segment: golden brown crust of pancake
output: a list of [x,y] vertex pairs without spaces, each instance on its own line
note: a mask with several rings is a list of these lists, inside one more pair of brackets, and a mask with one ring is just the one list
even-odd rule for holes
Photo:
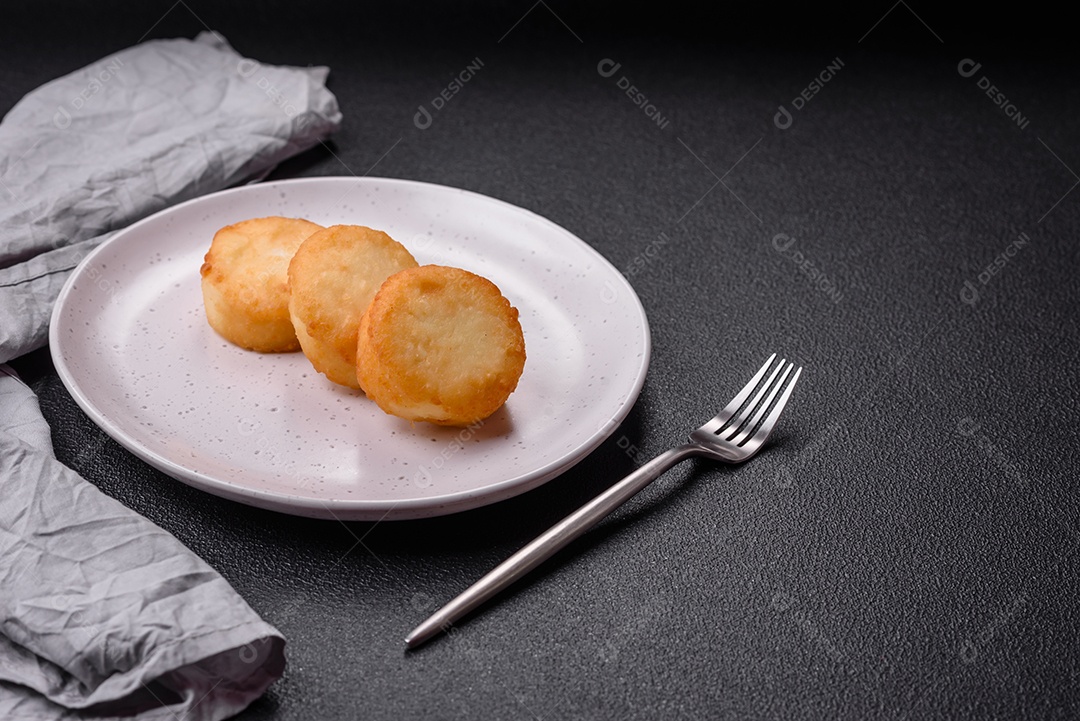
[[364,391],[386,412],[412,421],[425,421],[442,425],[466,425],[484,419],[501,407],[516,387],[525,365],[525,346],[517,311],[490,280],[461,269],[429,265],[404,270],[387,279],[361,318],[358,337],[357,374]]
[[302,349],[316,370],[335,383],[354,388],[361,387],[356,375],[357,332],[362,315],[386,278],[399,271],[416,266],[416,260],[403,246],[382,231],[355,225],[335,225],[316,232],[304,241],[289,264],[288,277],[290,295],[289,315]]
[[287,352],[301,349],[288,314],[287,270],[291,259],[304,240],[323,227],[307,220],[274,216],[245,220],[220,229],[215,235],[200,271],[205,310],[209,324],[223,337],[240,347],[261,352]]

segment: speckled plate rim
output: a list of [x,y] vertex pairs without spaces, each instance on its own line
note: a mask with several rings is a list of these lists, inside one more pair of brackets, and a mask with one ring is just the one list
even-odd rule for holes
[[[289,514],[323,519],[365,521],[404,520],[440,516],[481,507],[525,493],[562,474],[586,457],[609,437],[625,418],[640,395],[651,359],[651,337],[647,316],[638,296],[622,273],[603,256],[583,240],[559,225],[531,211],[495,198],[463,189],[419,181],[387,178],[322,176],[276,181],[224,190],[184,202],[147,217],[120,231],[88,254],[73,271],[58,296],[52,312],[49,334],[50,352],[59,377],[80,408],[108,435],[140,459],[174,479],[214,495],[257,507]],[[436,496],[393,499],[316,499],[253,488],[194,470],[166,456],[148,449],[126,431],[121,423],[101,411],[69,366],[62,332],[67,305],[80,283],[95,282],[85,274],[96,257],[162,217],[220,197],[249,192],[255,188],[279,187],[286,189],[290,186],[328,181],[408,185],[461,194],[482,202],[495,204],[563,236],[589,254],[608,275],[604,286],[634,311],[640,333],[640,362],[632,382],[608,422],[598,428],[584,427],[580,445],[554,461],[499,482],[468,490]]]

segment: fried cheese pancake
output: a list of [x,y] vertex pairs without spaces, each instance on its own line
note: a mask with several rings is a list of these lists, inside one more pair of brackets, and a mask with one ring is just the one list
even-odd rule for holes
[[401,271],[386,280],[360,320],[357,351],[357,375],[366,393],[387,413],[413,421],[425,421],[441,425],[467,425],[486,418],[500,408],[515,389],[523,370],[526,356],[523,336],[517,311],[491,281],[463,269],[428,265]]
[[205,311],[209,323],[214,330],[232,343],[247,349],[262,352],[284,352],[300,350],[300,346],[289,315],[288,268],[293,255],[307,237],[323,227],[303,219],[279,217],[266,217],[246,220],[220,229],[215,235],[200,270]]
[[355,225],[334,225],[313,234],[299,247],[289,266],[289,315],[303,351],[315,369],[335,383],[353,388],[361,388],[356,371],[357,333],[361,317],[384,281],[397,272],[418,265],[412,255],[399,243],[382,231]]

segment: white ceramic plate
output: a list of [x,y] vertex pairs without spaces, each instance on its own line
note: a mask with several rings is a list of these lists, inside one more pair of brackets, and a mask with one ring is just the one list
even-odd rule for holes
[[[645,311],[626,279],[599,254],[570,232],[529,211],[471,192],[418,182],[373,178],[314,178],[258,184],[216,193],[173,207],[119,232],[84,260],[59,295],[50,330],[51,352],[60,377],[83,410],[114,439],[153,466],[190,485],[243,503],[305,516],[359,520],[402,519],[439,515],[481,506],[527,491],[567,470],[599,445],[624,418],[640,393],[650,358],[650,339]],[[507,404],[478,428],[444,428],[407,422],[384,414],[362,394],[331,384],[300,354],[257,354],[232,346],[214,333],[205,320],[198,271],[215,231],[229,223],[267,215],[304,217],[321,224],[349,223],[381,228],[404,244],[420,262],[459,266],[491,278],[519,310],[528,355],[523,377]]]

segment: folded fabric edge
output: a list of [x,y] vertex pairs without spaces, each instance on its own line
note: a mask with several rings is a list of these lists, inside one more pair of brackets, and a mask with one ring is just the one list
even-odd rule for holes
[[[81,699],[62,699],[63,706],[96,714],[124,709],[133,705],[132,698],[143,698],[143,702],[135,701],[143,711],[156,707],[182,711],[181,718],[189,718],[199,704],[206,704],[223,718],[237,713],[265,693],[268,688],[283,675],[286,664],[284,636],[264,621],[253,621],[229,629],[177,640],[155,650],[141,669],[108,679],[90,695]],[[152,701],[147,703],[147,693]]]
[[[0,679],[0,718],[30,721],[73,721],[92,718],[96,721],[122,720],[127,721],[137,718],[141,721],[222,721],[243,711],[264,695],[277,676],[267,675],[239,690],[225,684],[212,685],[207,692],[202,690],[206,683],[199,686],[170,674],[146,684],[125,698],[82,708],[67,708],[39,694],[31,688],[20,683]],[[267,646],[279,647],[284,644],[279,638],[267,639]],[[212,664],[217,659],[208,659]]]
[[[62,696],[44,694],[25,678],[7,673],[0,674],[0,685],[6,685],[46,705],[54,706],[58,716],[64,711],[84,713],[98,719],[141,714],[160,709],[170,718],[199,719],[224,719],[238,713],[263,695],[284,673],[286,640],[271,626],[263,622],[252,622],[229,630],[228,638],[201,649],[194,660],[185,663],[182,651],[176,658],[169,659],[179,642],[154,654],[155,661],[146,666],[161,666],[143,674],[120,674],[101,685],[89,696]],[[6,641],[51,669],[50,673],[63,674],[61,670],[5,636]],[[215,633],[182,640],[189,648]],[[244,639],[243,644],[231,645]]]
[[32,447],[54,456],[50,427],[42,415],[36,394],[21,378],[15,370],[8,365],[0,364],[0,411],[3,415],[3,432],[9,433]]
[[5,363],[46,345],[48,338],[48,326],[54,304],[68,278],[81,261],[95,248],[114,233],[110,233],[49,251],[16,266],[0,269],[0,363]]

